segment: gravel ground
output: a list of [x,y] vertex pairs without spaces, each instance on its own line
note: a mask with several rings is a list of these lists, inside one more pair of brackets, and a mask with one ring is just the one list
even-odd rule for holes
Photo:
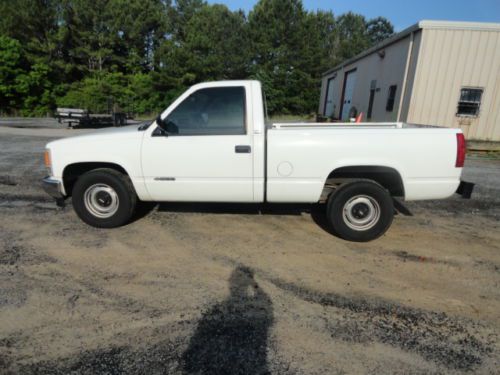
[[410,203],[414,217],[397,216],[389,232],[377,241],[361,244],[343,241],[329,234],[322,218],[322,207],[272,207],[264,209],[251,206],[183,204],[166,204],[143,208],[133,223],[120,229],[102,230],[89,227],[77,219],[70,205],[60,210],[40,189],[39,180],[44,174],[41,154],[44,144],[54,137],[88,131],[45,128],[0,128],[0,374],[304,374],[496,374],[500,365],[500,160],[468,159],[464,173],[465,179],[478,183],[472,201],[455,198],[443,201]]

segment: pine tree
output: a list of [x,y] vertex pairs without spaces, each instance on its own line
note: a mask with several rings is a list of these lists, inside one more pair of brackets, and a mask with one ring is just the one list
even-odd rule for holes
[[316,111],[321,76],[324,71],[393,34],[392,24],[382,16],[367,21],[362,15],[348,13],[335,18],[332,12],[304,10],[302,0],[259,0],[247,17],[243,11],[232,12],[224,5],[209,5],[203,0],[2,0],[0,4],[0,102],[2,113],[44,114],[54,109],[57,103],[103,110],[110,95],[124,108],[140,112],[159,110],[191,84],[206,80],[255,78],[262,81],[267,95],[268,110],[272,113],[306,114]]
[[303,100],[303,94],[309,85],[310,75],[307,71],[306,60],[302,52],[310,41],[310,35],[305,34],[306,24],[306,13],[303,8],[301,0],[260,0],[249,14],[249,32],[251,40],[251,50],[252,54],[251,69],[253,77],[262,81],[266,92],[268,109],[270,113],[305,113],[308,109]]

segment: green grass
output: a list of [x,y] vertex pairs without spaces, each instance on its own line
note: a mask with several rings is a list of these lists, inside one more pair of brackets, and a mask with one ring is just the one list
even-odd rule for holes
[[152,120],[158,115],[156,114],[138,114],[140,115],[135,115],[133,119],[139,121],[147,121]]
[[269,121],[274,122],[272,123],[281,122],[307,122],[314,121],[315,119],[315,115],[272,115],[274,116],[270,116]]

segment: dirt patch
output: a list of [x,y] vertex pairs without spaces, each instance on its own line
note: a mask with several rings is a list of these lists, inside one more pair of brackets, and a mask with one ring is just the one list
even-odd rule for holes
[[454,198],[456,199],[433,201],[424,201],[416,203],[410,202],[408,205],[413,213],[417,214],[421,214],[424,209],[429,212],[436,212],[442,215],[451,216],[460,216],[469,217],[473,215],[487,216],[499,220],[500,218],[500,201],[486,201],[475,199],[468,200],[466,199]]
[[412,254],[406,251],[402,250],[392,251],[393,255],[404,262],[408,261],[421,263],[436,264],[442,264],[454,266],[457,266],[458,263],[445,260],[437,259],[434,257]]
[[7,205],[15,206],[17,202],[18,203],[27,205],[31,205],[35,203],[52,203],[55,201],[47,195],[18,194],[0,193],[0,203]]
[[28,295],[28,291],[24,288],[26,285],[25,280],[25,276],[23,272],[10,270],[3,270],[0,274],[0,308],[4,307],[17,308],[22,306],[26,303]]
[[9,266],[18,265],[34,265],[48,262],[53,264],[57,260],[49,256],[38,251],[31,246],[24,243],[24,241],[17,236],[14,232],[4,229],[0,231],[1,238],[0,241],[0,265],[5,265]]
[[496,273],[500,273],[500,265],[497,264],[493,262],[482,260],[475,260],[474,263],[477,266],[481,268],[483,268]]
[[387,301],[348,296],[331,293],[322,293],[276,279],[270,279],[272,283],[281,289],[285,290],[306,301],[342,310],[340,319],[328,320],[328,326],[333,338],[352,342],[363,343],[376,341],[393,346],[405,351],[414,351],[431,361],[435,361],[452,369],[469,371],[482,363],[482,357],[492,354],[492,345],[499,337],[481,337],[474,323],[456,320],[443,313],[438,313],[414,309]]
[[14,245],[4,245],[0,250],[0,264],[5,264],[12,265],[16,263],[17,263],[20,258],[21,249],[18,246]]
[[0,176],[0,185],[15,186],[19,185],[18,184],[11,176]]
[[174,370],[178,368],[178,356],[176,348],[172,343],[166,342],[148,348],[142,351],[129,347],[122,347],[106,348],[93,351],[86,351],[75,357],[67,358],[52,362],[42,362],[35,365],[21,366],[18,373],[28,374],[47,375],[54,375],[79,374],[83,375],[106,374],[112,375],[117,374],[142,374],[147,373],[151,374],[168,373],[167,369]]
[[19,307],[23,305],[27,299],[30,282],[29,277],[26,273],[25,267],[34,266],[47,263],[55,263],[57,260],[35,249],[20,238],[15,232],[2,228],[0,232],[0,306]]
[[472,201],[453,199],[436,202],[409,202],[415,217],[396,216],[391,229],[377,241],[359,244],[340,240],[325,230],[322,210],[289,209],[264,211],[257,207],[234,205],[162,204],[140,214],[137,220],[124,227],[111,230],[92,229],[77,218],[70,205],[60,210],[40,187],[39,181],[45,172],[41,155],[48,138],[4,135],[0,143],[0,218],[0,372],[15,374],[142,374],[233,373],[236,366],[244,373],[295,374],[496,374],[500,349],[500,278],[499,267],[500,241],[499,224],[500,163],[491,161],[467,161],[463,179],[477,183]]
[[[121,374],[166,373],[207,374],[269,374],[269,366],[267,358],[268,337],[273,321],[272,303],[269,297],[259,286],[255,280],[253,270],[244,266],[237,266],[231,274],[229,280],[230,295],[224,301],[206,307],[198,321],[181,320],[177,324],[197,327],[190,337],[181,337],[174,341],[166,340],[140,348],[121,346],[85,351],[77,355],[52,361],[43,361],[33,364],[20,366],[18,370],[25,374]],[[70,303],[76,302],[77,298],[72,297]]]

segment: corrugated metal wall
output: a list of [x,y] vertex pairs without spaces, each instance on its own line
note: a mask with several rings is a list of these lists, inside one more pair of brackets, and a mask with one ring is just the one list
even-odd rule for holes
[[[402,120],[413,123],[436,125],[450,127],[461,127],[468,139],[500,141],[500,32],[492,30],[463,30],[439,28],[438,29],[424,28],[411,95],[411,99],[407,118]],[[480,113],[478,117],[456,116],[461,87],[478,87],[484,89],[481,102]]]
[[412,101],[411,93],[412,93],[415,81],[416,71],[418,63],[421,43],[422,41],[422,30],[418,30],[413,33],[413,42],[411,46],[410,56],[408,58],[408,70],[406,80],[405,89],[401,106],[400,117],[397,119],[400,121],[406,121],[410,108]]

